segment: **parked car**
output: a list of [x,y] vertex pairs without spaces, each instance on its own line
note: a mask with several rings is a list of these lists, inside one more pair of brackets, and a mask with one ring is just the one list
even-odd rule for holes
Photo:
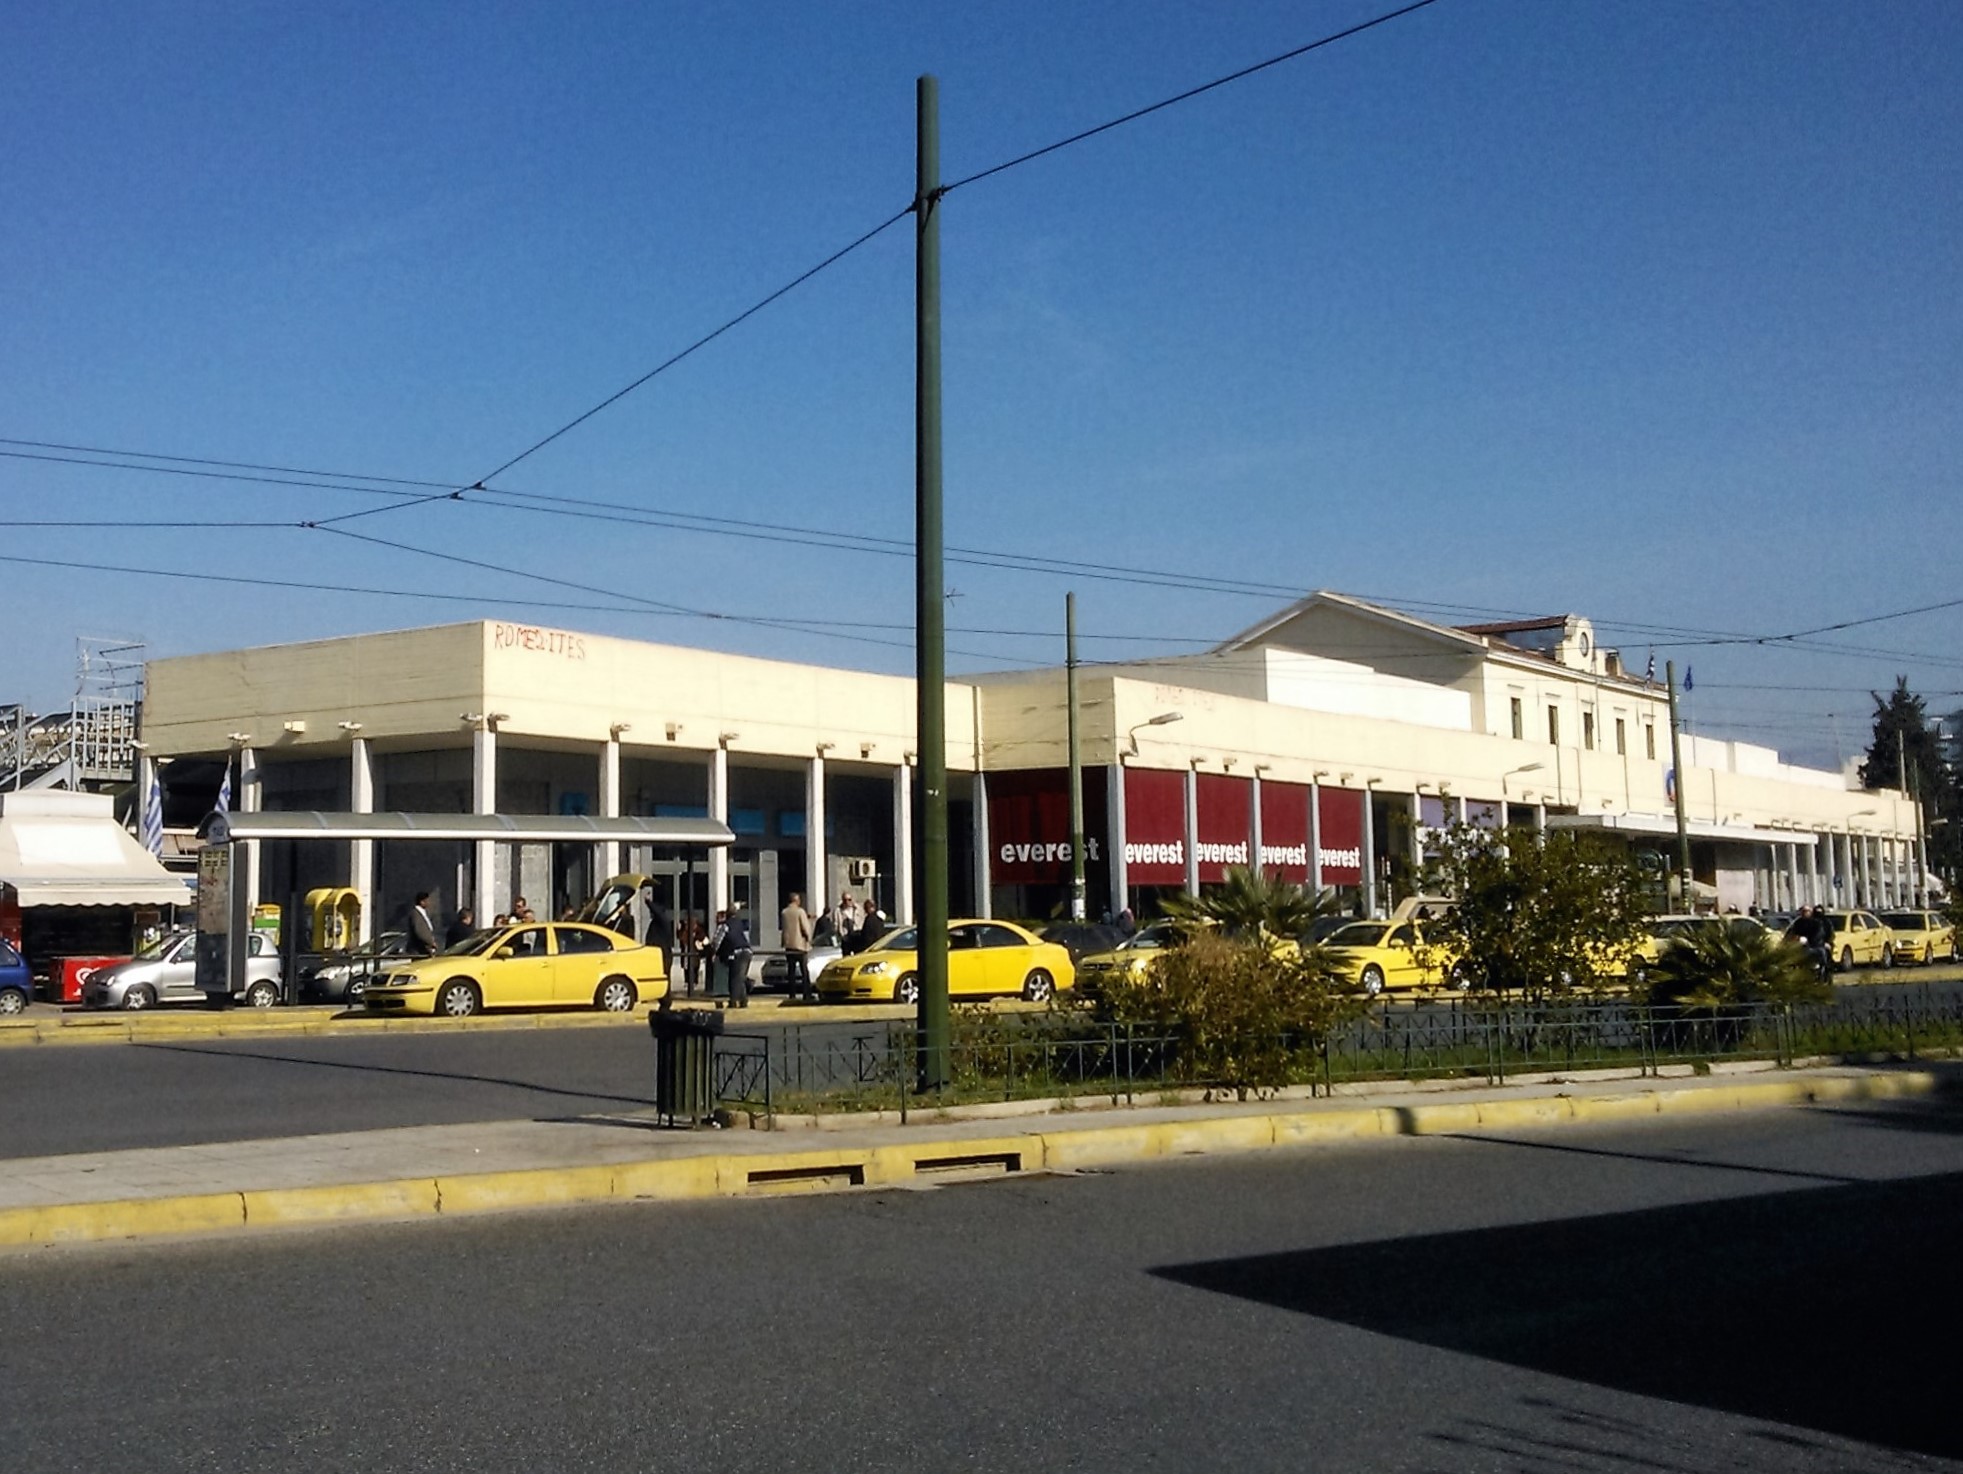
[[[807,957],[807,972],[814,985],[823,969],[842,955],[842,947],[832,929],[829,917],[819,916],[813,935],[813,942]],[[765,955],[759,964],[753,962],[751,983],[752,991],[787,991],[789,986],[788,960],[782,952]]]
[[300,969],[302,995],[315,1001],[354,1004],[368,984],[391,969],[396,960],[406,955],[409,947],[408,934],[403,931],[385,931],[350,951],[328,954],[313,966]]
[[33,984],[31,969],[16,949],[4,938],[0,938],[0,1015],[19,1014],[25,1010],[32,998]]
[[1838,970],[1843,972],[1857,966],[1891,966],[1895,957],[1892,933],[1875,915],[1864,910],[1823,912],[1831,932],[1830,954]]
[[1890,932],[1895,962],[1928,964],[1940,959],[1952,962],[1958,960],[1956,930],[1942,913],[1927,911],[1894,911],[1881,914],[1880,919]]
[[1064,946],[1079,967],[1087,957],[1107,953],[1120,947],[1127,938],[1124,932],[1111,924],[1074,920],[1058,920],[1047,923],[1037,931],[1041,939]]
[[[163,1003],[203,1001],[206,995],[197,987],[195,959],[197,938],[194,932],[180,931],[168,934],[137,953],[131,960],[99,968],[83,984],[81,1000],[85,1008],[120,1008],[139,1011]],[[272,1007],[281,1001],[280,959],[273,939],[255,930],[246,936],[248,951],[244,989],[233,996],[254,1007]]]
[[1331,934],[1324,943],[1342,975],[1367,995],[1376,996],[1388,990],[1434,987],[1447,982],[1464,989],[1471,981],[1456,967],[1456,959],[1441,945],[1426,946],[1416,922],[1356,921]]
[[360,1001],[369,1012],[468,1016],[487,1008],[517,1006],[591,1007],[620,1013],[667,995],[668,983],[659,951],[596,924],[570,923],[533,923],[478,931],[436,955],[402,964],[364,988]]
[[[1014,995],[1040,1002],[1075,985],[1075,967],[1067,950],[1008,922],[964,918],[949,922],[948,986],[951,998]],[[826,966],[817,981],[821,1002],[884,1001],[911,1003],[918,1001],[917,928],[909,926],[887,932],[866,950],[840,958]]]
[[1161,918],[1148,924],[1110,950],[1086,956],[1078,964],[1077,987],[1084,996],[1094,999],[1102,997],[1102,989],[1119,977],[1137,978],[1143,975],[1153,959],[1165,949],[1176,944],[1185,935],[1184,924]]

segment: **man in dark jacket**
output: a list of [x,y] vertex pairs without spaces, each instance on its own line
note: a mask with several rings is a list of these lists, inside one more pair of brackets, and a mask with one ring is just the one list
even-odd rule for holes
[[453,946],[467,938],[475,929],[473,909],[467,905],[459,908],[446,931],[444,940],[446,946]]
[[862,952],[874,944],[888,929],[886,919],[880,910],[875,895],[869,891],[862,909],[859,929],[855,937],[854,952]]
[[717,958],[727,969],[730,1008],[746,1008],[748,1000],[748,971],[753,950],[746,921],[741,913],[732,911],[728,916],[717,951]]
[[1833,935],[1831,926],[1824,914],[1807,905],[1802,905],[1786,935],[1800,943],[1824,975],[1831,973],[1832,967],[1831,949]]

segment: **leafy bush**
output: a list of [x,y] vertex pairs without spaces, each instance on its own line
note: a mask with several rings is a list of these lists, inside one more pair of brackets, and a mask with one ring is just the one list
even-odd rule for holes
[[1178,1036],[1177,1070],[1187,1080],[1234,1091],[1239,1097],[1288,1084],[1334,1026],[1360,1014],[1368,1002],[1343,984],[1324,949],[1239,940],[1206,930],[1157,956],[1141,976],[1120,976],[1105,988],[1104,1006],[1119,1021]]
[[1755,1004],[1783,1004],[1830,1001],[1832,989],[1799,944],[1774,936],[1760,928],[1730,925],[1700,929],[1667,945],[1649,974],[1649,1002],[1691,1008],[1723,1008]]

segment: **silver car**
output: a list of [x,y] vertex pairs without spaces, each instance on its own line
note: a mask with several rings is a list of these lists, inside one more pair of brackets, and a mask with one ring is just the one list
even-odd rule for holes
[[[106,966],[93,972],[83,984],[81,1000],[85,1008],[146,1009],[161,1003],[204,1000],[205,996],[196,986],[196,933],[177,931],[148,946],[129,961]],[[247,975],[244,991],[236,996],[252,1007],[271,1007],[281,1001],[280,962],[274,942],[263,933],[249,933]]]

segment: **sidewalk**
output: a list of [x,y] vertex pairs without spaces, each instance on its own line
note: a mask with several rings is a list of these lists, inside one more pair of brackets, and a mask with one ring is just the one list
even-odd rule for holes
[[1094,1109],[1084,1107],[1013,1116],[982,1110],[919,1114],[910,1125],[832,1122],[822,1131],[669,1130],[642,1113],[470,1124],[12,1160],[0,1176],[0,1247],[162,1237],[305,1224],[389,1220],[611,1201],[681,1199],[874,1185],[905,1186],[970,1175],[1115,1166],[1158,1158],[1360,1139],[1527,1127],[1919,1095],[1941,1090],[1952,1077],[1936,1070],[1837,1067],[1793,1071],[1769,1068],[1642,1082],[1623,1078],[1445,1090],[1398,1086],[1332,1099]]

